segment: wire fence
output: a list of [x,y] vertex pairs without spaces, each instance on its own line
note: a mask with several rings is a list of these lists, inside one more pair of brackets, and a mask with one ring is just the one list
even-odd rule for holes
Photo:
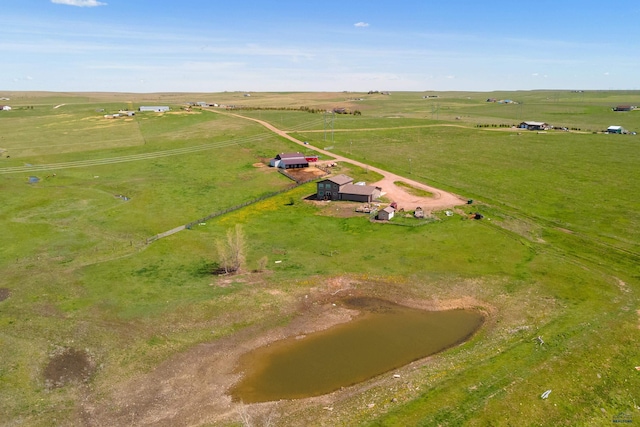
[[[206,216],[190,222],[182,226],[180,226],[166,232],[161,233],[146,239],[146,244],[149,244],[159,239],[176,233],[185,229],[190,229],[194,226],[201,224],[211,219],[243,208],[261,201],[287,192],[304,184],[317,180],[319,178],[314,178],[299,182],[297,181],[283,189],[269,193],[256,198],[222,210],[214,212]],[[281,170],[279,171],[291,179],[295,180],[292,176]]]

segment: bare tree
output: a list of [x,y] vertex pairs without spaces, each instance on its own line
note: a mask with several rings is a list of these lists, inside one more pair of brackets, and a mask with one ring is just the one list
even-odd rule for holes
[[259,259],[258,264],[258,271],[262,272],[263,271],[265,270],[268,262],[268,258],[267,256],[263,256],[263,257]]
[[225,273],[234,273],[239,271],[245,262],[245,251],[246,241],[244,233],[240,224],[236,224],[235,228],[227,230],[226,236],[226,240],[221,239],[216,241],[216,246],[219,258],[220,266],[224,269]]

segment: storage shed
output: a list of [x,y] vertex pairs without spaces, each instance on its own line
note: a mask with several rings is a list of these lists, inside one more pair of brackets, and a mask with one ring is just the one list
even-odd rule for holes
[[378,212],[378,220],[384,220],[388,221],[394,217],[395,210],[392,206],[387,206],[387,207],[383,209]]

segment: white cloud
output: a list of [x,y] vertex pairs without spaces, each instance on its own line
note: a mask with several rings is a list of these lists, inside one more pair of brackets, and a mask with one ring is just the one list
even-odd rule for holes
[[107,5],[107,3],[101,2],[97,0],[51,0],[52,3],[56,4],[60,4],[72,6],[83,7],[93,7]]
[[358,22],[353,25],[356,27],[362,27],[360,28],[368,27],[369,25],[368,23],[362,22]]

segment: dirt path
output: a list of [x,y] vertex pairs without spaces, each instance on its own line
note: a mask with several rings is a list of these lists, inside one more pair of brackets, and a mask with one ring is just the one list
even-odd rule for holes
[[[426,210],[438,210],[450,208],[464,204],[464,199],[455,195],[419,182],[361,162],[333,153],[312,145],[307,144],[289,135],[287,132],[277,128],[269,123],[259,119],[251,118],[236,114],[211,110],[219,114],[231,115],[235,117],[253,121],[258,123],[275,133],[306,148],[310,148],[329,157],[335,158],[335,161],[349,163],[375,172],[385,176],[382,180],[369,184],[381,187],[387,198],[397,203],[399,208],[403,208],[406,210],[412,210],[419,206]],[[395,182],[403,182],[413,187],[427,191],[433,194],[433,197],[424,197],[414,196],[395,184]]]

